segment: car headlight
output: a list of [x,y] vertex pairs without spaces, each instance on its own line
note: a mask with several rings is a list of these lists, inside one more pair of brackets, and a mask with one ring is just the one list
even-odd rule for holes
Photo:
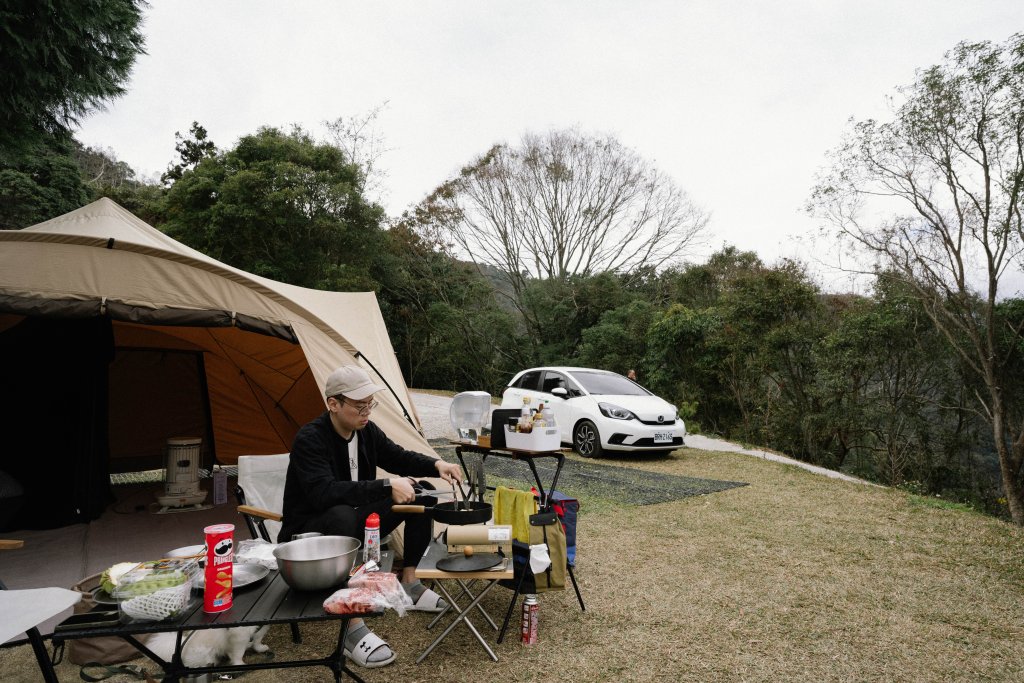
[[636,417],[632,412],[614,404],[600,402],[598,406],[603,415],[610,418],[623,420],[636,419]]

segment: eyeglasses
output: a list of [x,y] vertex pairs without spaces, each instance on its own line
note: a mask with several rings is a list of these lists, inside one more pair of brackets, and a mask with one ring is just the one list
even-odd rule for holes
[[368,403],[355,403],[349,402],[344,399],[341,400],[356,409],[360,415],[368,415],[373,409],[379,405],[379,402],[374,400]]

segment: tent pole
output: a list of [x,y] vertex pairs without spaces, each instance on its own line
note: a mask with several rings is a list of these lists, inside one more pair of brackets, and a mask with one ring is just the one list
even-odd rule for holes
[[417,427],[408,410],[400,398],[388,382],[386,378],[381,374],[367,357],[359,351],[356,351],[355,356],[357,359],[362,358],[378,376],[384,383],[387,388],[391,393],[402,409],[406,419],[417,431],[422,436],[422,431]]

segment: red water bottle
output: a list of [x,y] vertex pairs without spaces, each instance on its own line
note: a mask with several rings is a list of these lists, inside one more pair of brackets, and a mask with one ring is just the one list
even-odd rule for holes
[[204,612],[215,613],[230,609],[233,603],[233,524],[220,524],[205,527],[207,555],[204,576]]

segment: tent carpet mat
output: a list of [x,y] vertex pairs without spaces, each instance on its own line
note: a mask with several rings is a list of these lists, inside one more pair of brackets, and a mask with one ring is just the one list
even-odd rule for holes
[[[616,466],[567,457],[558,482],[558,490],[575,498],[591,497],[605,499],[621,504],[646,505],[668,502],[694,496],[709,494],[748,485],[744,482],[713,480],[665,474],[634,468]],[[514,486],[528,489],[535,484],[528,464],[505,458],[490,457],[487,462],[486,475],[508,481]],[[556,462],[552,459],[545,458],[534,460],[543,483],[547,485],[553,476]],[[430,444],[448,460],[455,461],[454,448],[446,441],[438,440]],[[479,454],[465,453],[466,465],[471,468],[480,458]]]

